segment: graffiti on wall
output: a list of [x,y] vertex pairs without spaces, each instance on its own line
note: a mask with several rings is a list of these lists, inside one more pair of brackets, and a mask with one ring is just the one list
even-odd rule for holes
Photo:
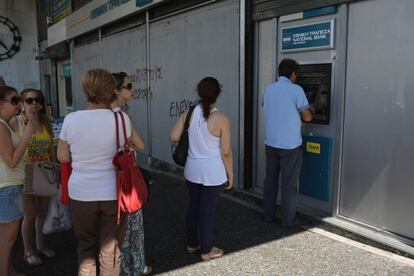
[[129,75],[131,82],[139,84],[142,83],[146,83],[148,76],[149,76],[150,81],[155,82],[157,82],[163,79],[163,72],[162,67],[157,66],[153,69],[141,68],[135,70],[135,72]]
[[153,92],[151,86],[146,88],[148,76],[151,82],[157,82],[163,79],[163,72],[162,67],[157,66],[153,69],[141,68],[136,69],[133,73],[128,74],[131,82],[133,83],[136,88],[133,91],[135,100],[148,100],[148,96],[151,101],[153,96]]
[[191,106],[198,103],[198,100],[182,99],[184,100],[178,101],[171,101],[169,107],[169,116],[172,117],[177,117],[181,115],[181,113],[182,113],[188,110],[190,106]]

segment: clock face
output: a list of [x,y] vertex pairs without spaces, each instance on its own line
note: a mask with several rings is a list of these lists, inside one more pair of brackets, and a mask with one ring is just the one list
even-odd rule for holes
[[10,58],[17,53],[20,49],[21,42],[22,40],[19,31],[17,27],[12,21],[7,18],[0,16],[0,61],[5,59]]

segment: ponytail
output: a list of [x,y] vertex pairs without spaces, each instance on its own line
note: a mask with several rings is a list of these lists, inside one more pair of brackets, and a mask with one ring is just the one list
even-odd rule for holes
[[216,102],[217,98],[221,92],[221,86],[217,79],[216,79],[212,77],[206,77],[199,82],[197,86],[197,90],[200,98],[200,104],[203,111],[203,116],[205,120],[208,120],[211,113],[211,106]]

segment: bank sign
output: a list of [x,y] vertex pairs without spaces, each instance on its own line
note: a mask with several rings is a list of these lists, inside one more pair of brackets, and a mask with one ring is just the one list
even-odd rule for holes
[[282,37],[281,48],[282,52],[288,52],[303,51],[325,49],[332,49],[334,46],[334,21],[333,19],[329,21],[314,23],[305,25],[295,26],[282,28]]

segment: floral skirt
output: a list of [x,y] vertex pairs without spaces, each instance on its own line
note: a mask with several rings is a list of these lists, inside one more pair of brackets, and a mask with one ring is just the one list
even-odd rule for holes
[[120,276],[138,276],[145,272],[146,267],[145,258],[144,238],[144,234],[143,219],[142,210],[128,215],[128,227],[126,232],[122,250],[121,269]]

